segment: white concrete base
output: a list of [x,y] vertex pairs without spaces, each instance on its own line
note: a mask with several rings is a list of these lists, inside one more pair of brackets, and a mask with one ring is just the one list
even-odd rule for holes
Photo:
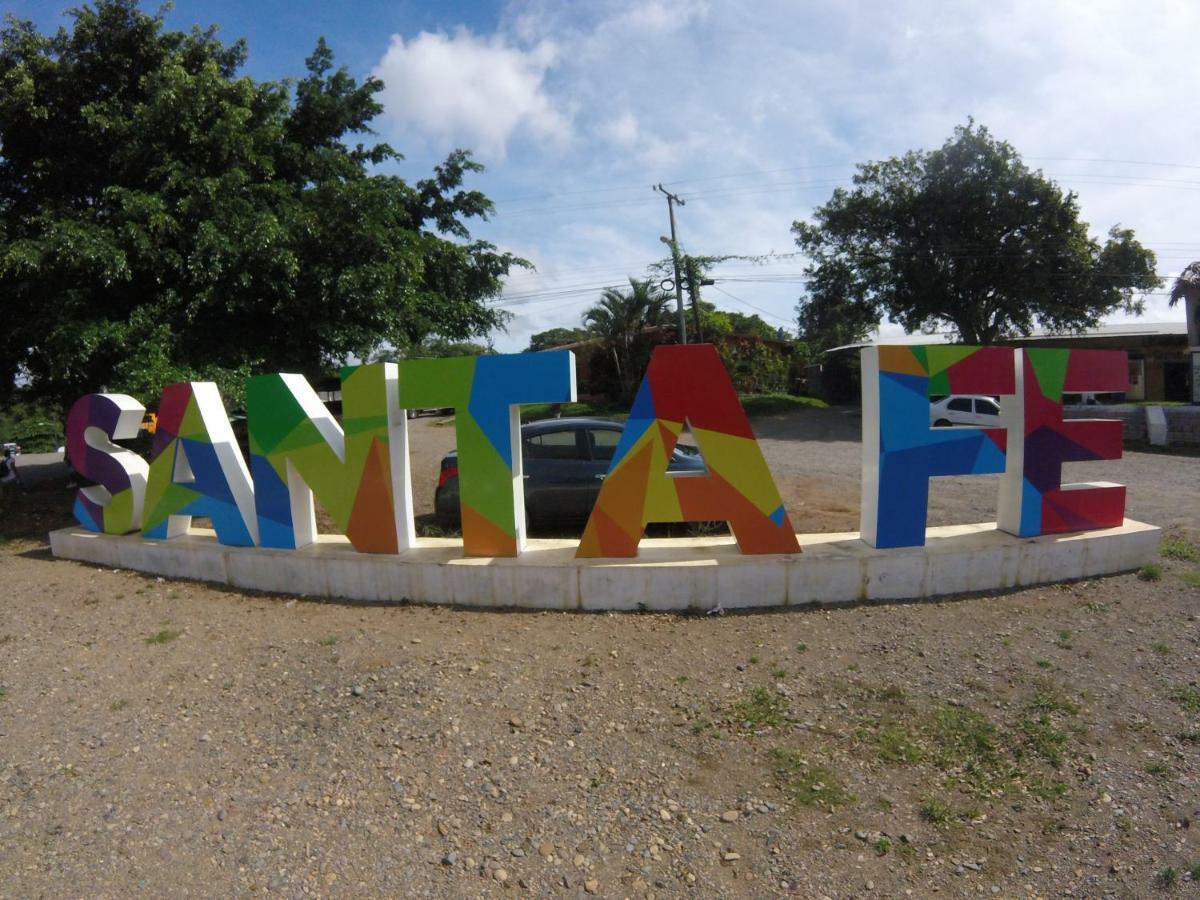
[[1121,528],[1019,540],[987,524],[929,528],[926,548],[879,550],[865,545],[855,533],[800,535],[801,555],[742,556],[731,537],[644,539],[638,559],[576,560],[574,540],[530,540],[528,552],[517,558],[463,558],[459,539],[420,539],[416,548],[391,556],[356,553],[342,536],[323,535],[317,543],[297,551],[219,546],[211,530],[199,529],[167,541],[147,540],[136,534],[116,537],[69,527],[50,534],[54,556],[150,573],[294,595],[357,600],[576,610],[674,610],[844,604],[857,601],[904,599],[1013,588],[1133,570],[1156,559],[1160,528],[1127,519]]

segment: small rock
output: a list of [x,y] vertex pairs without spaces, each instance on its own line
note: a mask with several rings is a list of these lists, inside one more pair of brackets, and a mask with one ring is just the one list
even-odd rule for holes
[[509,876],[508,872],[502,868],[497,868],[493,873],[493,877],[497,882],[503,883],[507,881]]
[[354,685],[351,690],[352,695],[356,697],[361,697],[364,695],[365,691],[364,687],[360,685]]
[[730,864],[737,862],[741,858],[739,853],[732,851],[728,851],[723,854],[722,858],[723,862]]
[[442,865],[449,866],[455,866],[458,860],[458,853],[451,851],[444,855],[441,861]]
[[721,821],[728,823],[734,823],[739,817],[739,812],[736,810],[728,810],[723,812],[720,817]]
[[599,882],[595,879],[590,879],[584,882],[584,890],[589,894],[596,894],[599,890]]

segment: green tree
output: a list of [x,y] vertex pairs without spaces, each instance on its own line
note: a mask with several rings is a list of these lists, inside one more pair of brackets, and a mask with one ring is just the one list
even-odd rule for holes
[[614,363],[622,397],[625,401],[631,398],[643,373],[649,346],[644,334],[647,328],[662,324],[666,316],[667,298],[651,280],[639,281],[630,277],[630,290],[624,291],[613,288],[605,289],[599,302],[584,313],[583,320],[590,333],[603,339]]
[[462,187],[466,176],[482,168],[458,149],[428,178],[411,184],[396,176],[369,173],[372,166],[401,158],[385,143],[350,143],[370,136],[382,83],[373,77],[359,83],[335,65],[324,40],[319,41],[302,79],[261,83],[237,73],[247,55],[244,41],[224,46],[213,27],[183,33],[164,30],[163,19],[142,13],[134,0],[101,0],[72,11],[72,26],[48,37],[10,16],[0,34],[0,295],[5,298],[5,328],[0,330],[0,397],[23,375],[38,394],[63,400],[102,386],[146,393],[176,378],[280,370],[317,374],[352,354],[365,358],[381,345],[412,346],[435,334],[458,340],[483,335],[503,323],[505,315],[485,301],[499,294],[504,274],[525,262],[471,237],[466,220],[486,217],[493,207],[482,193]]
[[1173,307],[1180,301],[1184,302],[1190,347],[1200,346],[1200,261],[1190,263],[1175,280],[1169,298],[1169,305]]
[[806,336],[807,305],[815,303],[811,324],[826,323],[844,313],[853,334],[868,320],[875,324],[885,315],[911,331],[951,327],[963,342],[985,344],[1009,335],[1029,333],[1037,324],[1053,331],[1073,331],[1096,326],[1101,317],[1116,310],[1139,313],[1144,302],[1135,295],[1158,286],[1154,254],[1139,243],[1131,230],[1112,227],[1104,244],[1088,236],[1088,225],[1080,220],[1076,196],[1025,166],[1016,150],[973,122],[959,127],[940,149],[860,165],[851,189],[836,189],[829,201],[814,212],[814,222],[794,222],[797,245],[809,256],[810,295],[801,305],[801,332]]
[[567,328],[559,327],[540,332],[532,335],[526,352],[536,352],[564,345],[586,340],[593,335],[585,328]]

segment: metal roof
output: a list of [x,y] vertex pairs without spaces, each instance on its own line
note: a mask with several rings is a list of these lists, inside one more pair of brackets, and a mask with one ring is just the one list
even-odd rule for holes
[[[1135,321],[1103,324],[1095,328],[1077,332],[1054,332],[1041,328],[1034,329],[1029,335],[1013,336],[1012,340],[1051,340],[1062,339],[1131,337],[1187,335],[1187,322],[1145,322]],[[945,344],[957,343],[957,336],[951,332],[936,332],[929,334],[920,333],[899,335],[895,337],[845,345],[829,349],[826,353],[873,346],[892,345]]]

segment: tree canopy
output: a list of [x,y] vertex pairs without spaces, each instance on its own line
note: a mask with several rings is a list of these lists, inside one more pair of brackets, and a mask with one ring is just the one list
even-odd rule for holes
[[594,336],[591,332],[584,328],[574,328],[556,327],[532,335],[526,352],[536,352],[564,345],[586,340]]
[[383,84],[373,77],[356,83],[321,39],[299,79],[259,82],[238,73],[248,53],[244,41],[224,45],[213,28],[174,33],[131,0],[101,0],[73,11],[73,25],[49,37],[10,16],[0,34],[0,296],[4,296],[5,326],[0,332],[0,398],[22,377],[36,393],[61,399],[101,387],[147,393],[181,377],[218,377],[258,370],[316,373],[353,354],[365,359],[383,344],[408,347],[437,334],[455,340],[484,335],[502,323],[505,315],[486,301],[500,292],[503,275],[523,261],[471,236],[466,221],[487,216],[493,206],[481,192],[463,188],[464,178],[481,169],[466,151],[456,150],[427,178],[412,183],[370,168],[401,156],[386,144],[367,141]]
[[1096,326],[1104,315],[1115,311],[1140,312],[1144,304],[1137,294],[1158,286],[1154,254],[1136,241],[1132,230],[1113,226],[1103,244],[1089,236],[1087,223],[1080,221],[1077,197],[1025,165],[1015,149],[973,122],[960,126],[940,149],[859,165],[851,189],[837,188],[828,202],[815,210],[813,221],[792,224],[798,246],[810,257],[808,294],[800,304],[801,335],[818,347],[858,340],[886,315],[909,331],[951,328],[963,342],[985,344],[1010,335],[1030,333],[1037,326],[1064,333]]

